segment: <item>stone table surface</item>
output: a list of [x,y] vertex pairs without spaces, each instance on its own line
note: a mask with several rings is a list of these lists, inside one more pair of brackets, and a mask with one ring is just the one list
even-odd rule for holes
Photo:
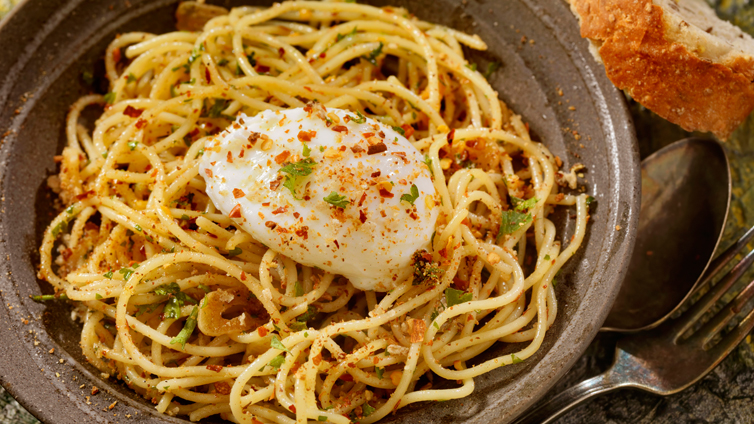
[[[634,390],[620,390],[595,399],[569,412],[558,420],[557,424],[571,424],[686,423],[745,424],[754,422],[754,343],[750,335],[737,349],[703,380],[681,393],[667,397],[661,397]],[[754,223],[754,113],[724,145],[730,161],[733,180],[733,196],[722,248],[726,247]],[[573,367],[547,396],[606,370],[612,362],[615,344],[620,336],[601,332]],[[642,158],[672,142],[691,135],[678,127],[663,120],[629,99],[629,103],[636,124]],[[729,20],[754,36],[754,3],[747,0],[707,0],[715,5],[720,16]],[[28,424],[40,423],[0,387],[0,424],[13,423]],[[0,19],[16,4],[21,0],[0,0]],[[751,281],[754,275],[747,275],[744,281]]]

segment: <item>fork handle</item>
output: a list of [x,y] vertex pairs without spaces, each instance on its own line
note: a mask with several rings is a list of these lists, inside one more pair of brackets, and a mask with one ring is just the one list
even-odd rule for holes
[[559,393],[540,404],[534,408],[529,410],[522,416],[517,419],[513,424],[548,424],[553,422],[559,417],[566,412],[585,401],[600,394],[620,388],[622,386],[609,378],[608,372],[586,380]]

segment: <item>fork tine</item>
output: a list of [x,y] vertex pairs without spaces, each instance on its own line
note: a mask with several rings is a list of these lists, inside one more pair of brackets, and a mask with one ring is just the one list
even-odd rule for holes
[[679,317],[673,327],[673,340],[676,344],[678,339],[704,315],[708,312],[711,307],[716,303],[745,272],[754,262],[754,250],[752,250],[737,264],[706,294],[687,311]]
[[751,331],[754,327],[754,309],[738,324],[736,328],[726,335],[723,338],[720,342],[710,349],[709,353],[719,358],[711,367],[715,366],[725,358]]
[[711,262],[703,277],[694,288],[690,297],[692,297],[709,284],[715,275],[719,274],[726,265],[754,238],[754,226],[753,226],[743,234],[737,241]]
[[708,322],[694,334],[693,339],[701,339],[703,348],[707,348],[714,336],[722,330],[734,316],[738,314],[754,294],[754,281],[751,281],[744,290],[743,290],[731,301]]

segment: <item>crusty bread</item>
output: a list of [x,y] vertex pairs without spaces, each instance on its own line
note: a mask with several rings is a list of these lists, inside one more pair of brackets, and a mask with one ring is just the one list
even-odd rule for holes
[[723,140],[728,138],[754,107],[754,39],[733,25],[717,18],[714,11],[702,0],[569,0],[572,10],[580,20],[582,37],[589,39],[596,58],[604,64],[608,77],[618,88],[626,90],[636,100],[659,115],[687,130],[710,131]]

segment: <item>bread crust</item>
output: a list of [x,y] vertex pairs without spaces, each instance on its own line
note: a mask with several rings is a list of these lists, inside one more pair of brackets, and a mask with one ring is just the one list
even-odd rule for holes
[[698,57],[681,42],[669,40],[666,33],[663,17],[663,9],[649,0],[570,0],[572,9],[580,17],[582,37],[590,39],[597,47],[608,77],[618,88],[627,90],[633,98],[657,114],[689,131],[710,131],[721,139],[726,139],[754,108],[754,61],[751,57],[739,56],[730,63],[717,63]]

